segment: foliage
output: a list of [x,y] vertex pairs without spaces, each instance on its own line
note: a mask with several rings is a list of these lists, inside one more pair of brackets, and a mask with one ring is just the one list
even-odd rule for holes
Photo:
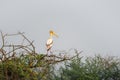
[[[25,33],[20,33],[20,32],[16,34],[3,34],[1,31],[1,40],[0,57],[0,80],[47,80],[51,78],[51,73],[52,69],[51,69],[53,65],[57,64],[64,61],[73,59],[75,57],[81,53],[78,53],[75,55],[71,57],[66,55],[66,52],[63,52],[62,55],[59,51],[58,55],[50,54],[51,55],[37,53],[34,46],[33,41],[31,41],[23,34]],[[17,42],[17,44],[13,42],[13,43],[8,41],[8,38],[15,37],[17,36],[22,38],[21,42]]]
[[58,72],[60,74],[58,75],[57,76],[55,72],[53,80],[120,80],[120,63],[119,59],[118,59],[114,57],[110,57],[104,58],[99,55],[96,56],[92,58],[93,57],[89,57],[84,60],[86,61],[84,61],[83,62],[81,57],[77,57],[74,59],[69,63],[67,63],[69,62],[65,63],[65,67],[61,67]]
[[[82,52],[78,52],[76,49],[72,50],[74,55],[67,55],[71,53],[70,52],[62,51],[58,51],[57,53],[53,52],[52,54],[48,55],[46,53],[44,54],[37,53],[34,46],[33,41],[30,41],[24,34],[24,33],[10,34],[3,34],[1,31],[1,39],[0,58],[0,80],[120,80],[120,61],[118,58],[112,57],[107,57],[105,58],[98,55],[94,57],[88,57],[84,60],[81,60],[84,58],[79,56],[79,54]],[[13,36],[21,36],[22,40],[22,42],[20,42],[20,44],[11,43],[10,41],[9,45],[7,41],[9,36],[10,37]],[[56,65],[58,65],[58,63],[61,63],[64,62],[64,66],[58,69],[60,70],[56,71]]]

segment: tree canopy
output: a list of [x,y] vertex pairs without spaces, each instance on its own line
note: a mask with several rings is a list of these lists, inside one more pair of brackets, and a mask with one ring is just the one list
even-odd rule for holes
[[[1,31],[1,38],[0,59],[0,80],[120,80],[120,59],[115,57],[109,57],[111,56],[106,57],[102,57],[99,55],[98,55],[94,57],[87,57],[84,61],[83,58],[80,54],[83,52],[81,50],[79,53],[79,51],[75,49],[70,49],[70,51],[54,51],[53,50],[52,54],[47,55],[46,53],[37,53],[36,49],[35,51],[34,41],[29,40],[24,34],[24,33],[19,32],[15,34],[3,34]],[[21,41],[20,43],[20,41],[17,43],[11,43],[8,38],[12,38],[10,37],[20,37]],[[58,63],[62,64],[58,66],[62,66],[60,68],[56,69],[56,65],[60,64]],[[70,52],[72,50],[72,55],[70,55]]]

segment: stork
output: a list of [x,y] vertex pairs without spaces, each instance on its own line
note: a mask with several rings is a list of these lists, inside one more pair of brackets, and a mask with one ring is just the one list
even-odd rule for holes
[[52,30],[49,31],[50,36],[48,40],[47,41],[46,45],[47,51],[47,55],[49,50],[51,53],[51,49],[53,45],[53,36],[58,37],[58,35]]

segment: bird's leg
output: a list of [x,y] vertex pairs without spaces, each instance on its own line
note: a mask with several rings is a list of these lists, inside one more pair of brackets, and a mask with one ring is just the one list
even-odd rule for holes
[[53,55],[53,52],[50,50],[51,55]]

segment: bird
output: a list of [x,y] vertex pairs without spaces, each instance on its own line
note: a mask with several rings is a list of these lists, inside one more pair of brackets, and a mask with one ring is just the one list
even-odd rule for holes
[[49,50],[51,54],[51,49],[53,45],[53,36],[58,37],[58,35],[52,30],[50,30],[49,33],[50,37],[48,39],[46,43],[47,53],[48,54]]

